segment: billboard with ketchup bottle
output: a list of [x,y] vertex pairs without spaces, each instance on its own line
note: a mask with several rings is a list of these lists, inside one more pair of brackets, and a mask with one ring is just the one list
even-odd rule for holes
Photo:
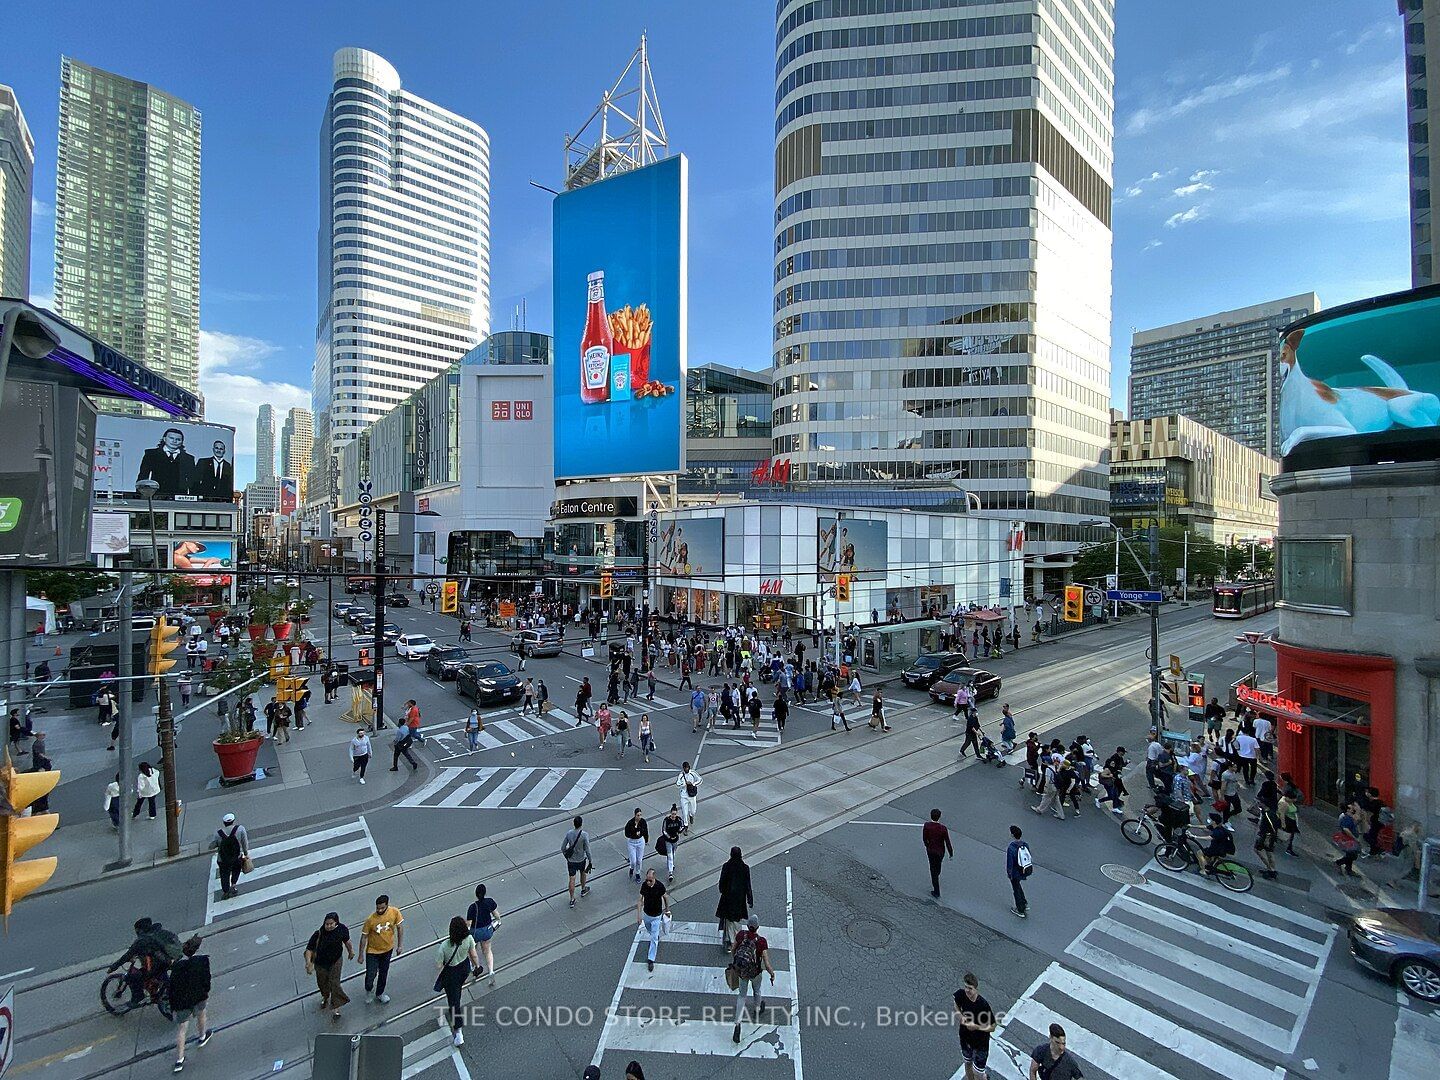
[[682,406],[686,368],[687,160],[681,154],[559,195],[554,201],[554,448],[557,480],[674,473],[683,469]]

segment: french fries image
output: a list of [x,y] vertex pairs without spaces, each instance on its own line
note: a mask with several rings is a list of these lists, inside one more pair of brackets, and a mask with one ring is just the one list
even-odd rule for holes
[[652,322],[647,303],[635,307],[627,305],[609,314],[610,329],[616,346],[628,351],[644,348],[650,344],[652,331]]

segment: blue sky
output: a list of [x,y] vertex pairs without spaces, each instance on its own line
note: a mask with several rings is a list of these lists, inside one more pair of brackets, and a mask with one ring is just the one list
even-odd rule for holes
[[[770,347],[773,143],[773,0],[696,4],[675,0],[417,0],[402,9],[372,0],[254,0],[242,6],[151,0],[142,5],[49,0],[8,21],[0,81],[14,86],[38,143],[32,291],[43,303],[50,293],[58,72],[61,53],[159,86],[197,105],[204,114],[202,193],[202,382],[213,418],[239,428],[239,479],[253,472],[253,416],[258,404],[307,405],[314,329],[319,121],[335,48],[354,44],[386,55],[410,90],[478,121],[492,136],[492,325],[503,330],[524,298],[530,329],[550,331],[550,197],[527,182],[560,186],[563,137],[582,123],[647,29],[659,97],[673,146],[691,157],[690,359],[756,367],[768,364]],[[1326,305],[1409,285],[1401,29],[1393,0],[1320,0],[1283,4],[1210,0],[1206,4],[1121,0],[1118,5],[1113,396],[1123,404],[1130,330],[1314,289]]]

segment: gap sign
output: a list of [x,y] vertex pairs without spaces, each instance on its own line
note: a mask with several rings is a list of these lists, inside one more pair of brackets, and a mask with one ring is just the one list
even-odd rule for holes
[[1161,591],[1140,590],[1129,590],[1111,589],[1106,591],[1106,600],[1136,603],[1159,604],[1163,602],[1163,595]]

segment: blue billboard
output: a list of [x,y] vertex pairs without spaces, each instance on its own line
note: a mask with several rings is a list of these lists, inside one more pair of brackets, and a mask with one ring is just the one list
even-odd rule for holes
[[554,452],[556,479],[675,473],[683,468],[682,412],[686,367],[687,161],[678,155],[652,165],[621,174],[558,196],[553,202]]

